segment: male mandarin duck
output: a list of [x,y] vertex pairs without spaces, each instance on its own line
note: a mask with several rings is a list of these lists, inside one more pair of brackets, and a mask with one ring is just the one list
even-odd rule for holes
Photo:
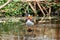
[[27,27],[28,25],[27,31],[29,32],[33,31],[31,28],[34,24],[32,16],[29,14],[28,14],[26,22]]
[[28,13],[26,24],[29,28],[30,27],[34,25],[34,22],[31,20],[33,19],[31,15],[29,14]]

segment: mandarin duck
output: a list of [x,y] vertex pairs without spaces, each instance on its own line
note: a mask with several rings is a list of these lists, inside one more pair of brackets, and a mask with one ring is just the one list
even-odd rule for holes
[[26,22],[26,25],[29,27],[33,26],[34,24],[32,16],[29,14],[28,14]]
[[33,31],[31,28],[34,24],[32,16],[29,14],[28,15],[26,21],[26,25],[28,26],[27,31],[29,32]]

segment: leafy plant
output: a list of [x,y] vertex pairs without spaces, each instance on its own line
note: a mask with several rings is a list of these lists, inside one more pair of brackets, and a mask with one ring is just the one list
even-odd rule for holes
[[[21,2],[21,0],[13,0],[13,1],[2,9],[0,10],[4,10],[4,15],[5,14],[4,16],[16,16],[20,15],[18,16],[26,14],[25,13],[25,9],[26,11],[30,11],[28,12],[33,15],[34,14],[31,8],[30,7],[26,10],[27,6],[29,6],[28,3],[24,2]],[[52,10],[55,11],[58,9],[59,9],[60,5],[60,3],[58,4],[52,4]],[[0,0],[0,5],[4,4],[7,0]],[[44,5],[46,7],[50,5],[47,4],[41,4]],[[3,14],[3,12],[0,11],[0,14]],[[52,2],[55,0],[51,1],[53,0],[48,0]],[[37,12],[38,14],[38,10],[37,8]]]

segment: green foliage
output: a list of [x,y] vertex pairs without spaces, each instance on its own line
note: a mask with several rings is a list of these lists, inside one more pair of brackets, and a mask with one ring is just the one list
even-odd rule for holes
[[0,0],[0,5],[4,4],[7,0]]
[[[5,11],[5,16],[15,16],[15,15],[20,15],[25,13],[26,8],[28,5],[27,3],[24,3],[17,0],[13,0],[13,2],[12,2],[3,8],[3,9],[0,9]],[[3,0],[2,2],[4,2],[3,4],[6,3]],[[15,1],[17,1],[16,3]],[[2,3],[0,3],[2,5]],[[1,2],[1,1],[0,1]],[[2,12],[1,12],[2,13]]]
[[26,30],[25,27],[26,26],[20,25],[23,23],[20,21],[18,22],[12,22],[0,23],[0,34],[5,32],[6,33],[12,32],[13,33],[24,32]]
[[[26,9],[28,5],[29,7],[28,3],[20,2],[20,0],[14,0],[2,9],[0,10],[4,10],[4,17],[5,16],[17,16],[20,15],[18,16],[25,14],[25,11]],[[60,4],[52,4],[53,9],[56,10],[60,7]],[[33,12],[31,8],[30,7],[26,10],[29,11],[30,14],[33,14]],[[0,0],[0,5],[4,4],[7,0]],[[41,4],[47,7],[50,5],[47,4]],[[3,12],[0,11],[0,14],[3,14]],[[51,1],[53,0],[48,0]],[[38,13],[38,10],[37,11]]]
[[59,9],[60,7],[60,3],[56,4],[52,4],[52,8],[53,12]]
[[15,2],[21,1],[19,0],[12,0]]

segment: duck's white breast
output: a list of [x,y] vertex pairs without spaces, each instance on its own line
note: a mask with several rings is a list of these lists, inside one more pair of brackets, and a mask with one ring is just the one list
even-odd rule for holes
[[27,20],[26,25],[29,26],[33,26],[34,24],[35,23],[29,20]]

